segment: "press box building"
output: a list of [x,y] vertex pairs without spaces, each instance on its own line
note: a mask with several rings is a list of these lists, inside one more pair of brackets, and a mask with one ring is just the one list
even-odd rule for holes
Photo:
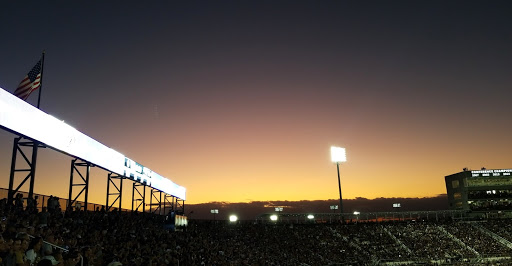
[[484,168],[480,170],[471,170],[465,169],[461,172],[445,176],[445,181],[450,209],[472,211],[478,212],[483,211],[512,211],[512,169],[500,169],[488,170]]

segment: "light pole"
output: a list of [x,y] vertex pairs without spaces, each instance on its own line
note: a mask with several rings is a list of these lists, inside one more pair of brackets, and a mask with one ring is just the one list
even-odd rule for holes
[[[400,208],[401,208],[401,204],[399,203],[393,203],[393,207],[395,211],[395,212],[399,212]],[[400,216],[399,215],[398,220],[400,220]],[[394,217],[394,214],[393,215]]]
[[213,213],[214,221],[216,220],[215,217],[217,213],[218,215],[218,209],[212,209],[211,211],[212,215]]
[[354,211],[353,213],[356,217],[356,224],[358,222],[360,213],[359,211]]
[[283,210],[283,207],[275,207],[275,211],[278,213],[277,216],[278,218],[280,216],[280,212],[281,214]]
[[346,153],[345,148],[343,148],[331,146],[331,160],[337,164],[338,183],[339,189],[339,196],[340,200],[339,209],[341,214],[343,213],[342,196],[340,179],[339,166],[340,162],[346,162]]

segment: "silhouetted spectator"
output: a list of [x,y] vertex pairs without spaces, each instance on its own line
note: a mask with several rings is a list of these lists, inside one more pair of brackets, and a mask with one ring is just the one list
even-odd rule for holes
[[55,207],[56,207],[54,203],[54,199],[53,195],[50,195],[50,196],[47,201],[47,207],[49,212],[52,213],[55,211]]
[[[37,200],[35,199],[31,196],[27,197],[27,202],[26,211],[29,213],[36,213],[37,211]],[[36,197],[37,199],[37,196]]]
[[23,195],[21,193],[17,193],[14,202],[15,209],[18,213],[22,211],[23,211],[24,206],[23,205]]
[[63,265],[66,266],[72,266],[81,265],[79,264],[80,260],[80,254],[77,252],[73,250],[71,250],[63,256],[64,261]]
[[41,249],[43,241],[41,237],[36,237],[32,238],[28,246],[28,250],[25,252],[25,256],[28,262],[32,265],[32,264],[36,264],[41,258]]

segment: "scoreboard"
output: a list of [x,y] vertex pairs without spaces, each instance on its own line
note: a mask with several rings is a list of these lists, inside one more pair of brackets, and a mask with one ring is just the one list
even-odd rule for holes
[[179,185],[136,162],[113,149],[108,147],[88,136],[62,121],[38,109],[8,92],[0,88],[0,126],[14,133],[40,142],[58,151],[91,163],[108,171],[130,178],[136,182],[142,183],[168,194],[179,198],[185,200],[186,194],[186,189]]

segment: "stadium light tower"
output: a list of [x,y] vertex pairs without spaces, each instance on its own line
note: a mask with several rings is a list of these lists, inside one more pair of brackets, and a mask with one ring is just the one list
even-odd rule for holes
[[354,211],[353,213],[356,217],[356,224],[358,222],[360,213],[359,211]]
[[345,148],[343,148],[331,146],[331,160],[337,164],[338,183],[339,187],[339,194],[340,202],[339,207],[340,213],[343,213],[342,196],[340,178],[339,168],[339,164],[343,162],[346,162],[346,153]]
[[215,222],[216,218],[215,220],[215,215],[219,213],[218,210],[219,209],[211,209],[211,213],[213,214],[214,220]]

